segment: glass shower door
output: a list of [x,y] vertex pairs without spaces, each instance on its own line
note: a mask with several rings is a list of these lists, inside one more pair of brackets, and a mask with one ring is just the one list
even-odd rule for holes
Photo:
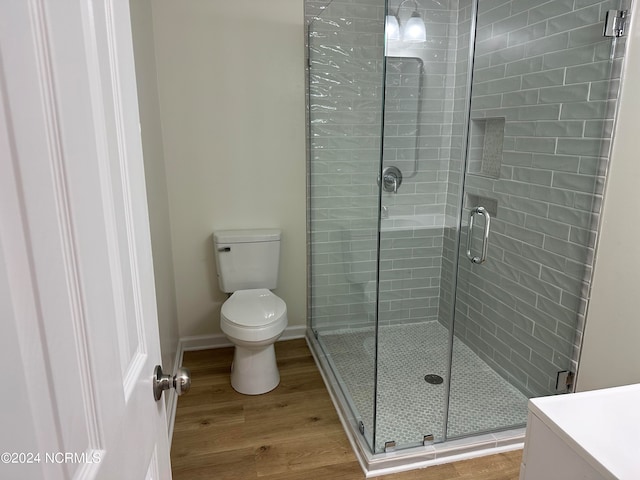
[[[387,38],[385,88],[383,172],[402,181],[397,185],[387,184],[381,193],[382,217],[380,225],[378,331],[375,452],[412,447],[444,440],[447,397],[446,381],[449,361],[449,320],[444,322],[442,270],[456,258],[454,248],[443,253],[443,238],[449,229],[457,230],[455,218],[448,207],[448,180],[452,155],[460,155],[457,134],[460,129],[453,117],[457,107],[455,92],[459,10],[459,2],[398,1],[389,2],[388,14],[397,16],[402,29],[416,12],[427,27],[427,42],[416,43]],[[444,294],[450,300],[451,294]]]
[[575,371],[585,312],[613,124],[625,38],[603,38],[604,17],[611,8],[627,9],[626,2],[596,1],[525,2],[521,1],[486,2],[479,0],[478,9],[461,235],[459,244],[451,380],[447,432],[448,438],[517,426],[526,423],[526,398],[569,391],[566,372]]

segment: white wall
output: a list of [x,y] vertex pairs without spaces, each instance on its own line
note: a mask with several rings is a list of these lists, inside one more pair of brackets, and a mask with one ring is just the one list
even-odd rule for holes
[[153,39],[151,0],[136,0],[130,2],[133,40],[136,68],[136,74],[147,192],[152,245],[159,328],[163,365],[166,371],[173,368],[178,342],[178,326],[177,319],[168,199],[157,88],[157,79]]
[[591,299],[587,318],[577,382],[577,389],[581,391],[640,382],[640,224],[637,220],[637,206],[640,199],[640,144],[638,122],[640,107],[640,19],[637,13],[632,15],[633,27],[626,57],[626,68],[622,88],[619,114],[614,143],[610,170],[603,208],[603,220],[595,267]]
[[280,281],[276,293],[287,302],[290,325],[304,325],[306,321],[305,129],[303,0],[236,0],[232,2],[156,0],[152,4],[159,93],[171,226],[176,297],[180,336],[219,333],[219,310],[227,295],[218,290],[211,233],[216,229],[277,227],[283,229]]

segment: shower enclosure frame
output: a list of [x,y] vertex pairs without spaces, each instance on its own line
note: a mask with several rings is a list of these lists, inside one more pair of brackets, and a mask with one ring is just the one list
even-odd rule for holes
[[[344,396],[336,378],[329,378],[326,372],[331,371],[332,367],[323,353],[312,325],[308,324],[307,339],[316,362],[322,366],[321,373],[335,404],[350,441],[365,472],[371,475],[377,475],[451,461],[469,452],[476,455],[502,452],[521,448],[524,437],[524,427],[470,436],[437,444],[425,443],[423,447],[409,448],[395,451],[391,448],[384,454],[372,453],[371,444],[362,433],[362,427],[348,406],[349,400]],[[460,185],[462,192],[459,196],[456,222],[457,230],[455,245],[455,252],[459,252],[462,239],[462,233],[465,178],[468,172],[470,142],[472,93],[477,26],[478,0],[473,0],[472,24],[469,42],[469,52],[465,102],[465,111],[463,133],[464,154]],[[307,297],[308,318],[312,318],[312,258],[307,255]],[[449,333],[449,369],[451,369],[451,358],[453,354],[454,328],[456,311],[454,303],[451,313],[451,327]],[[453,292],[457,287],[459,254],[455,254],[454,261]],[[311,135],[310,128],[309,101],[306,112],[307,120],[307,138],[308,148]],[[447,431],[449,401],[445,402],[444,431]],[[307,243],[309,252],[312,244],[310,222],[307,231]],[[311,197],[307,195],[307,216],[311,219]],[[311,171],[307,168],[307,190],[311,190]],[[379,215],[378,220],[378,257],[380,253],[380,224],[381,220]],[[306,42],[306,63],[310,63],[309,46]],[[309,70],[307,69],[306,95],[309,96]],[[311,161],[311,149],[307,148],[307,166]],[[382,205],[382,197],[380,191],[378,197],[380,212]],[[308,41],[308,25],[305,25],[305,41]],[[446,388],[449,393],[451,387],[448,375]],[[380,161],[380,176],[384,164]],[[379,303],[376,297],[376,317]],[[378,326],[376,321],[376,339]],[[376,295],[380,295],[377,288]]]
[[[317,333],[309,322],[306,337],[312,354],[333,402],[345,432],[360,464],[367,476],[376,476],[433,465],[450,462],[469,451],[476,455],[492,454],[516,450],[523,447],[525,428],[508,429],[498,432],[458,439],[454,442],[447,442],[436,444],[425,443],[425,446],[373,454],[373,440],[369,432],[365,432],[361,420],[353,415],[356,410],[351,401],[343,392],[346,390],[329,359],[323,353],[323,349],[318,342]],[[471,95],[474,55],[470,53],[468,63],[464,134],[465,158],[467,154],[470,117]],[[305,96],[309,98],[310,57],[309,50],[309,24],[305,22]],[[311,255],[307,255],[307,318],[312,319],[312,262]],[[310,138],[311,136],[309,102],[307,100],[305,112],[306,124],[306,161],[309,166],[311,159]],[[478,0],[472,2],[472,33],[469,39],[470,52],[475,50],[475,34]],[[312,240],[310,222],[307,222],[307,252],[311,251]],[[463,213],[462,208],[463,198],[461,194],[456,222],[460,225]],[[306,211],[308,220],[311,218],[311,197],[307,195]],[[307,168],[306,183],[308,193],[311,188],[311,169]],[[454,331],[451,329],[449,341],[449,357],[453,355],[452,348]],[[460,247],[460,231],[456,241],[456,252]],[[445,405],[445,433],[447,419],[448,401]],[[457,271],[458,254],[455,258],[454,272]],[[380,225],[378,225],[378,255],[380,238]],[[378,195],[380,210],[382,199],[380,191]],[[384,164],[379,161],[381,177]],[[448,378],[446,384],[447,392],[450,387]],[[376,298],[376,315],[379,302]],[[456,309],[452,308],[452,317]],[[332,377],[326,372],[333,372]]]

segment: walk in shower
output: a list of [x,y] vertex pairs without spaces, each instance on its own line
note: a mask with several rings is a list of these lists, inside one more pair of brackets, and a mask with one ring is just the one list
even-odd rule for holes
[[[576,367],[588,296],[625,42],[623,29],[629,2],[582,0],[393,0],[337,0],[308,2],[308,124],[309,339],[355,438],[373,455],[412,448],[433,451],[466,436],[499,439],[526,423],[528,397],[569,392]],[[427,40],[415,42],[401,36],[411,17],[424,21]],[[385,18],[398,20],[400,38],[385,36]],[[611,26],[603,36],[607,16]]]

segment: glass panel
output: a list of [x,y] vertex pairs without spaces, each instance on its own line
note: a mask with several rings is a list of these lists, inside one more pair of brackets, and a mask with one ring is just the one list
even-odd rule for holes
[[371,444],[374,430],[376,301],[379,205],[379,189],[377,181],[380,169],[383,104],[384,1],[363,5],[345,0],[334,0],[323,11],[321,16],[309,24],[309,111],[311,268],[311,323],[346,399],[350,405],[356,425],[362,420],[367,441]]
[[[465,183],[463,222],[456,297],[455,328],[447,436],[452,437],[521,425],[526,421],[526,398],[556,393],[557,372],[575,369],[592,269],[595,241],[609,150],[624,40],[602,37],[604,13],[621,5],[611,1],[589,2],[560,1],[544,2],[507,1],[493,2],[479,0],[473,76],[468,168]],[[484,205],[491,215],[487,261],[478,265],[467,259],[466,248],[471,208]],[[480,255],[486,215],[475,215],[472,236],[472,257]],[[470,368],[468,356],[482,360]]]
[[[447,184],[451,160],[461,152],[459,137],[451,134],[460,130],[454,124],[456,73],[458,2],[436,2],[420,0],[416,3],[394,0],[388,3],[390,15],[397,14],[401,32],[416,9],[427,28],[427,42],[417,43],[388,39],[386,60],[383,175],[385,188],[381,196],[382,206],[380,260],[379,327],[376,426],[375,449],[382,452],[386,441],[396,441],[396,449],[421,445],[426,435],[433,435],[436,441],[443,441],[447,396],[445,379],[448,370],[450,332],[446,305],[453,297],[441,288],[441,276],[446,264],[453,264],[455,248],[443,252],[444,236],[448,229],[456,230],[456,209],[448,207]],[[402,173],[402,182],[394,185],[395,168]],[[436,381],[441,376],[443,383],[428,383],[424,377],[428,375]]]

